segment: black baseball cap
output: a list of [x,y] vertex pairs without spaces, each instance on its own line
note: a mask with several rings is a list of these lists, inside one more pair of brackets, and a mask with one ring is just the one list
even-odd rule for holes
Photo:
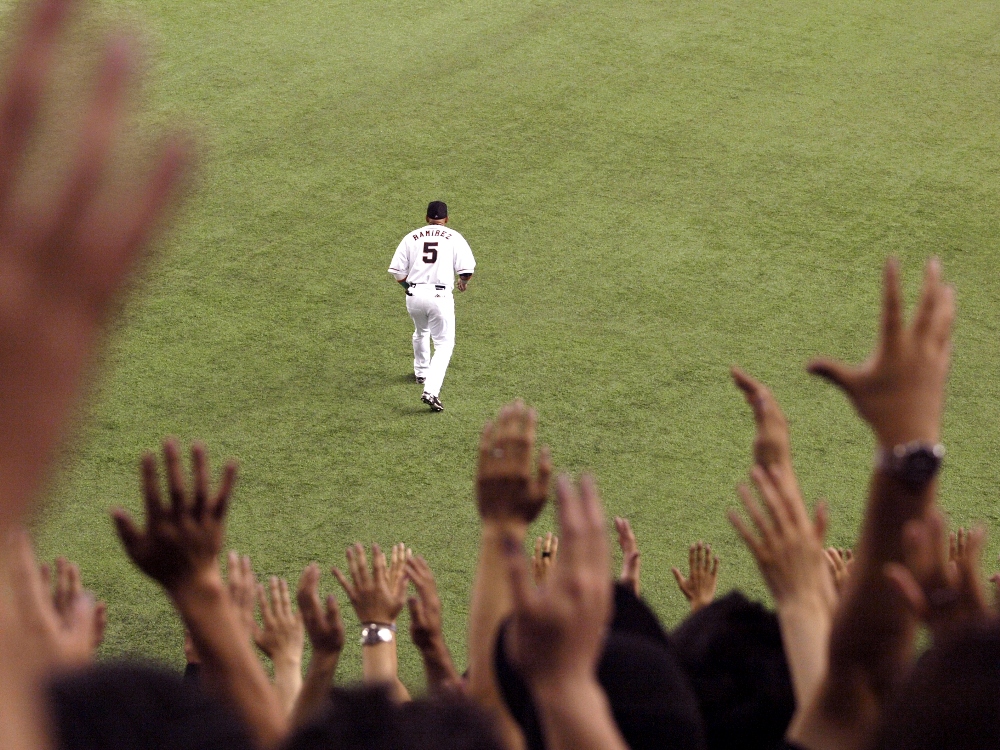
[[448,212],[447,205],[441,201],[431,201],[428,206],[426,215],[428,219],[437,220],[448,218]]

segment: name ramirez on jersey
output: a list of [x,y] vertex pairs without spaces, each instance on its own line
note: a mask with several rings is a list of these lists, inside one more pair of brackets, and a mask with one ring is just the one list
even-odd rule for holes
[[460,233],[440,225],[428,225],[410,233],[403,238],[396,250],[388,271],[397,278],[405,277],[411,285],[427,284],[444,287],[449,292],[453,289],[455,275],[472,274],[476,264],[470,247]]

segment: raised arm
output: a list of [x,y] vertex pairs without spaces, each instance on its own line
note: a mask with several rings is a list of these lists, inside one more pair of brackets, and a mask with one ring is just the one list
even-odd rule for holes
[[286,712],[291,713],[303,683],[301,667],[304,645],[304,627],[301,615],[293,609],[286,579],[270,576],[268,591],[260,583],[256,587],[256,598],[261,613],[262,627],[254,634],[257,647],[272,660],[274,668],[274,687]]
[[443,636],[442,606],[432,571],[424,558],[419,556],[406,559],[406,574],[418,594],[407,599],[410,616],[410,633],[414,644],[420,652],[423,661],[429,692],[436,694],[449,694],[462,689],[462,679],[455,667]]
[[[831,640],[829,670],[816,701],[798,709],[789,737],[811,750],[852,750],[863,746],[870,738],[888,694],[912,659],[916,619],[884,573],[888,563],[905,563],[904,529],[909,521],[922,518],[935,498],[934,446],[938,444],[951,351],[950,336],[954,312],[954,291],[942,282],[940,265],[935,258],[927,263],[922,294],[912,321],[904,325],[898,263],[893,258],[886,263],[880,335],[874,352],[864,364],[853,368],[830,360],[813,360],[808,369],[841,387],[875,435],[879,451],[856,555],[834,622]],[[888,458],[898,449],[902,465]]]
[[319,594],[320,568],[317,563],[310,563],[303,571],[298,584],[297,599],[305,627],[312,645],[313,653],[303,685],[293,710],[291,722],[294,727],[302,726],[318,713],[326,701],[345,641],[345,630],[336,598],[333,594],[326,597],[325,604],[321,603]]
[[762,509],[748,488],[741,485],[739,493],[754,526],[752,532],[735,511],[728,516],[750,550],[775,601],[784,649],[789,664],[797,705],[804,705],[812,700],[826,672],[833,613],[837,603],[836,587],[824,546],[826,519],[825,509],[820,505],[814,520],[809,516],[792,467],[790,437],[786,419],[770,390],[740,370],[733,368],[733,378],[753,410],[756,426],[753,454],[756,461],[750,476],[767,511]]
[[332,572],[345,591],[362,626],[362,653],[363,679],[367,683],[388,685],[397,701],[407,701],[410,697],[398,677],[396,620],[405,603],[407,579],[403,575],[391,579],[385,555],[377,544],[372,544],[372,563],[369,571],[364,547],[357,543],[346,548],[350,580],[336,567]]
[[193,477],[190,486],[184,479],[177,442],[167,439],[163,448],[170,502],[169,508],[162,503],[156,461],[152,454],[145,454],[142,464],[146,517],[146,529],[140,529],[124,509],[115,509],[113,516],[119,537],[129,557],[143,572],[162,586],[181,615],[190,632],[202,662],[205,678],[242,716],[261,744],[268,747],[277,745],[287,732],[287,717],[253,649],[237,610],[232,604],[220,571],[218,559],[224,540],[225,518],[236,474],[235,462],[227,464],[215,493],[209,491],[209,472],[204,448],[196,443],[192,448]]
[[612,586],[609,573],[610,558],[603,514],[594,481],[585,475],[578,490],[566,475],[556,484],[562,546],[561,558],[542,587],[532,586],[519,540],[510,537],[502,541],[514,603],[505,643],[511,660],[529,686],[545,738],[549,750],[626,750],[626,745],[616,725],[607,697],[597,679],[597,667],[612,612]]
[[523,737],[501,698],[494,671],[493,652],[500,624],[512,611],[513,603],[506,560],[501,542],[523,546],[528,526],[539,514],[546,500],[552,460],[546,447],[539,454],[537,476],[533,470],[535,434],[537,415],[518,400],[502,408],[495,423],[485,424],[480,438],[477,480],[477,501],[481,524],[479,558],[472,593],[468,636],[470,696],[497,718],[504,741],[510,749],[523,746]]

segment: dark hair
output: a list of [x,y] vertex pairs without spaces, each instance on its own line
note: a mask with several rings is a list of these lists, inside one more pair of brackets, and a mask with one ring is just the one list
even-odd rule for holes
[[351,690],[334,690],[331,694],[331,705],[320,718],[298,732],[287,746],[291,750],[328,750],[332,748],[348,750],[504,750],[489,719],[475,706],[469,702],[452,700],[448,702],[425,699],[397,705],[383,688],[363,687]]
[[175,750],[250,750],[254,746],[244,727],[228,709],[182,680],[176,673],[140,664],[121,663],[96,667],[58,679],[50,689],[57,743],[57,747],[78,750],[129,750],[133,748]]
[[[696,698],[685,675],[676,662],[670,642],[651,610],[626,587],[616,587],[615,616],[598,667],[598,680],[607,695],[617,726],[631,749],[655,748],[659,750],[700,750],[706,746]],[[495,652],[495,669],[505,702],[524,733],[528,748],[538,750],[545,747],[541,728],[527,686],[509,662],[504,643],[505,624],[500,631]]]
[[877,750],[921,750],[925,749],[977,750],[997,747],[1000,722],[1000,624],[990,623],[969,626],[940,643],[936,643],[918,662],[908,679],[895,693],[882,715],[882,722],[871,747]]
[[795,708],[795,701],[777,617],[758,603],[750,602],[740,592],[733,592],[688,617],[671,636],[681,665],[689,676],[699,702],[710,749],[739,747],[744,750],[780,747]]

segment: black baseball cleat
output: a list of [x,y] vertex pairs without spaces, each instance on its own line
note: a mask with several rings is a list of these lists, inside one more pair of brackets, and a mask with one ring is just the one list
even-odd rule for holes
[[415,376],[415,379],[416,383],[420,384],[424,384],[426,379],[425,377],[417,376]]
[[443,405],[438,397],[425,392],[421,395],[421,401],[431,407],[431,410],[435,412],[440,412],[444,410]]

